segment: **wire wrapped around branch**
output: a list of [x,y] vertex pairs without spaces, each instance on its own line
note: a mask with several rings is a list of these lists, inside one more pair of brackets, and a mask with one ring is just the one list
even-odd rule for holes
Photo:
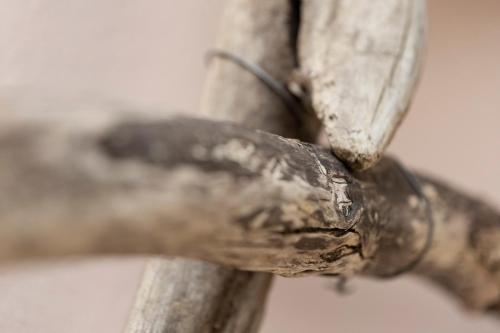
[[[352,275],[358,273],[382,277],[409,264],[420,252],[428,239],[429,226],[426,209],[397,163],[387,158],[368,172],[352,173],[328,151],[313,145],[227,123],[181,118],[163,120],[146,116],[127,116],[104,112],[94,114],[88,113],[63,113],[45,117],[11,115],[0,127],[0,257],[5,260],[71,254],[135,253],[173,255],[197,258],[247,270],[271,272],[287,276],[310,274]],[[458,294],[469,307],[486,308],[499,304],[500,284],[497,254],[500,250],[500,216],[491,208],[435,181],[420,177],[423,192],[429,202],[435,221],[435,233],[430,250],[414,271],[437,281]]]

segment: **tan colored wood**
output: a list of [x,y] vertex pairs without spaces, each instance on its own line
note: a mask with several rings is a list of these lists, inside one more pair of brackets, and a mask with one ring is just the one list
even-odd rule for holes
[[[282,82],[287,82],[295,66],[295,60],[290,38],[289,24],[291,15],[290,0],[261,1],[247,0],[232,0],[227,3],[215,49],[231,53],[247,62],[261,67],[276,80]],[[299,137],[298,124],[291,111],[284,106],[283,102],[254,74],[242,68],[232,61],[218,57],[210,58],[209,65],[201,107],[202,113],[211,119],[235,121],[249,127],[260,129],[288,137]]]
[[[39,105],[26,99],[25,115],[13,104],[3,103],[0,137],[0,259],[9,260],[71,254],[131,253],[186,256],[247,270],[276,273],[287,276],[314,274],[386,276],[407,266],[421,254],[428,239],[429,222],[424,205],[396,163],[386,158],[366,173],[348,171],[331,153],[315,146],[232,125],[189,119],[162,120],[156,115],[118,113],[108,109],[83,109],[61,106],[51,112],[37,113]],[[272,75],[296,78],[309,84],[314,109],[324,122],[335,152],[354,167],[364,168],[376,162],[403,115],[416,77],[422,28],[422,1],[386,2],[383,7],[372,2],[336,2],[335,12],[312,1],[302,2],[297,63],[293,50],[283,56],[283,70]],[[172,328],[197,330],[192,316],[200,314],[207,322],[202,327],[230,331],[253,332],[257,326],[270,276],[238,272],[206,264],[156,260],[151,262],[140,290],[129,329],[134,332]],[[431,248],[413,272],[446,287],[472,309],[486,310],[500,308],[500,283],[498,265],[500,215],[487,205],[426,177],[420,177],[436,225]],[[210,114],[220,106],[220,119],[238,120],[251,126],[291,136],[304,135],[287,121],[274,123],[266,114],[252,115],[267,108],[289,115],[285,106],[270,94],[260,102],[265,89],[254,75],[218,58],[208,79],[215,92],[206,94],[204,108]],[[183,291],[196,281],[195,275],[206,277],[213,289],[203,288],[183,299]],[[221,302],[220,293],[226,285],[237,285],[227,297],[236,301],[234,316],[226,314],[228,302]],[[191,298],[205,300],[191,313],[185,312]],[[355,55],[343,50],[342,42],[354,38]],[[318,54],[323,49],[310,46],[316,42],[340,52]],[[332,27],[357,34],[321,34]],[[282,39],[263,38],[278,45],[286,39],[279,27],[275,30]],[[235,96],[245,96],[242,91],[249,91],[240,111]],[[348,149],[336,147],[334,140],[346,140]],[[363,26],[351,22],[355,16],[367,19]],[[285,21],[278,10],[275,22],[279,25]],[[256,41],[255,32],[270,31],[262,26],[251,34]],[[394,53],[396,39],[404,47]],[[164,311],[180,303],[180,311]],[[171,290],[167,281],[174,281],[178,288]],[[271,50],[264,42],[263,55]],[[331,113],[339,118],[329,124]],[[359,143],[371,139],[374,146]],[[355,136],[366,131],[374,136]],[[257,41],[248,51],[259,49]],[[278,59],[274,50],[268,59]],[[298,65],[301,75],[292,75]],[[260,297],[248,298],[256,290]],[[250,315],[241,309],[254,309]],[[245,7],[253,3],[240,0]],[[338,9],[350,9],[348,15]]]
[[336,155],[354,168],[365,169],[378,161],[408,109],[418,76],[424,44],[426,16],[424,0],[389,0],[377,1],[355,0],[342,1],[304,0],[302,4],[302,15],[298,48],[302,80],[309,86],[313,108],[322,122],[330,144]]
[[[429,222],[425,206],[397,164],[387,158],[370,170],[362,173],[352,173],[327,151],[315,146],[234,125],[203,120],[184,119],[164,120],[142,114],[135,116],[98,110],[83,111],[18,115],[9,112],[0,126],[0,259],[5,260],[74,254],[133,253],[192,257],[247,270],[268,272],[289,276],[317,274],[385,276],[405,267],[419,256],[428,238]],[[424,192],[430,203],[435,223],[435,231],[431,248],[414,272],[448,288],[471,308],[484,309],[497,306],[500,298],[500,282],[498,271],[500,216],[494,209],[449,187],[424,177],[420,177]]]
[[[147,267],[129,323],[129,332],[213,332],[253,332],[258,328],[264,307],[265,297],[272,276],[268,274],[243,272],[211,264],[193,263],[187,260],[154,259]],[[220,58],[212,58],[208,63],[209,68],[201,108],[205,116],[214,119],[223,119],[246,124],[252,127],[290,136],[297,136],[299,124],[279,98],[273,94],[253,75],[230,61]],[[229,2],[225,12],[216,47],[220,50],[230,51],[246,60],[261,64],[279,79],[287,79],[294,62],[287,26],[290,13],[288,0],[268,1],[233,0]]]
[[130,333],[147,332],[159,333],[168,332],[256,332],[258,328],[262,314],[262,309],[270,282],[268,274],[260,273],[243,272],[213,264],[178,258],[172,259],[156,258],[149,261],[144,274],[126,331]]

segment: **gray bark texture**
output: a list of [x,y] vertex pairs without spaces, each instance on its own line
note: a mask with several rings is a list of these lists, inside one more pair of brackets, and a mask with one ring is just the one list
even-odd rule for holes
[[[425,28],[423,1],[386,1],[383,6],[371,1],[270,1],[230,0],[216,47],[261,67],[278,82],[284,83],[305,113],[299,115],[259,77],[229,59],[218,56],[211,59],[202,106],[204,115],[223,122],[184,118],[166,119],[154,114],[127,112],[101,107],[84,108],[59,104],[47,109],[21,95],[22,105],[3,102],[0,136],[0,259],[5,261],[74,254],[138,254],[178,256],[209,261],[205,263],[179,259],[154,259],[148,264],[128,326],[128,332],[256,332],[270,281],[270,274],[242,272],[235,269],[292,276],[321,275],[350,277],[356,274],[385,278],[407,269],[446,288],[471,309],[500,311],[500,214],[486,204],[423,175],[417,175],[419,187],[398,163],[381,155],[406,111],[417,77]],[[318,120],[311,113],[320,118],[332,149],[348,168],[327,149],[289,138],[313,141],[318,133]]]
[[[265,306],[266,295],[272,278],[271,274],[244,272],[211,264],[178,259],[155,259],[147,266],[127,328],[127,332],[238,332],[247,333],[257,331]],[[210,61],[201,109],[208,118],[230,120],[283,135],[294,136],[301,132],[298,122],[278,98],[274,95],[255,77],[227,59],[212,57]],[[252,61],[266,65],[278,79],[284,79],[294,66],[287,25],[291,14],[288,0],[267,2],[242,0],[232,0],[225,11],[216,48],[244,55]]]
[[335,154],[353,168],[365,169],[373,165],[379,160],[407,111],[417,81],[424,48],[426,19],[425,0],[392,0],[376,1],[354,0],[302,0],[301,8],[300,32],[298,42],[299,71],[309,90],[312,107],[324,126],[330,145]]
[[[354,275],[385,276],[407,266],[422,252],[428,238],[429,220],[426,207],[397,163],[387,157],[367,172],[351,172],[328,151],[316,146],[227,123],[181,118],[170,120],[100,111],[95,113],[62,112],[53,117],[11,116],[1,124],[0,147],[0,258],[4,260],[75,254],[132,253],[191,257],[251,271],[269,272],[286,276],[317,275]],[[430,204],[435,228],[431,247],[414,272],[437,282],[454,293],[469,307],[484,310],[498,305],[500,297],[499,257],[500,217],[491,207],[434,180],[419,175],[424,195]]]
[[257,332],[262,314],[263,303],[271,281],[268,274],[247,272],[223,267],[219,265],[179,258],[175,259],[156,258],[149,261],[138,293],[137,299],[125,332]]
[[[291,15],[290,11],[289,0],[262,1],[242,0],[228,1],[215,49],[229,52],[249,62],[262,67],[276,80],[286,82],[294,67],[294,60],[288,27]],[[232,61],[218,57],[208,58],[209,65],[201,109],[203,114],[211,119],[222,120],[229,120],[245,124],[250,127],[289,137],[298,137],[298,122],[278,98],[252,73],[243,69]]]
[[[307,141],[314,141],[322,124],[331,148],[338,156],[353,169],[366,169],[379,161],[407,111],[418,80],[424,50],[426,23],[425,0],[346,1],[338,0],[287,0],[267,1],[233,0],[228,2],[228,9],[216,48],[229,53],[247,62],[260,67],[276,81],[283,83],[295,96],[290,98],[273,99],[274,92],[253,73],[242,71],[241,66],[234,62],[228,65],[226,59],[215,59],[208,76],[206,94],[204,98],[205,112],[216,119],[241,121],[250,127],[257,128],[288,137],[298,137]],[[301,106],[305,113],[290,112],[294,103]],[[281,128],[273,127],[280,122]]]

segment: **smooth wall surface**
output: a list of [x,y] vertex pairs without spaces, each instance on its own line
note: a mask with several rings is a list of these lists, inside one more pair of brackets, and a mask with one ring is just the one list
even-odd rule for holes
[[[0,0],[0,86],[41,86],[56,93],[70,91],[92,97],[116,100],[130,104],[195,114],[204,74],[203,55],[213,42],[223,0],[150,0],[146,1],[118,0],[75,0],[61,1],[39,0]],[[493,0],[429,0],[430,21],[428,55],[420,86],[410,113],[389,149],[408,165],[431,173],[485,198],[500,208],[500,2]],[[410,277],[390,281],[356,280],[351,282],[352,294],[339,296],[332,288],[333,280],[316,278],[296,279],[276,278],[262,333],[337,332],[498,332],[500,323],[492,319],[463,313],[453,300],[425,282]],[[0,268],[0,332],[121,332],[145,263],[141,258],[101,258],[73,260]]]

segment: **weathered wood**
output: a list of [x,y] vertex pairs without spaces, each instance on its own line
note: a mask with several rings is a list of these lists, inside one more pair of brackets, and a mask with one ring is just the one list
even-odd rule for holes
[[341,1],[303,0],[301,7],[300,33],[298,46],[301,80],[309,86],[313,108],[324,125],[331,147],[338,157],[347,162],[351,167],[365,169],[379,160],[407,110],[417,79],[423,51],[425,23],[425,0],[393,0],[377,1],[357,0]]
[[[265,297],[272,275],[260,273],[239,272],[233,269],[219,267],[215,269],[213,264],[192,263],[178,259],[174,262],[167,259],[155,259],[146,269],[142,283],[129,324],[129,331],[138,332],[195,332],[210,331],[217,325],[217,332],[253,332],[258,326],[260,317],[264,308]],[[280,79],[286,79],[294,64],[288,26],[291,14],[288,0],[266,2],[262,1],[234,0],[227,5],[217,43],[217,48],[238,54],[247,61],[254,61],[270,69],[271,73]],[[294,137],[300,132],[299,123],[278,97],[269,92],[265,86],[252,74],[237,66],[233,62],[219,58],[211,58],[201,108],[205,115],[211,118],[244,122],[254,127]],[[216,313],[223,313],[231,307],[235,308],[223,324],[218,323]],[[167,292],[175,286],[176,293]],[[198,306],[192,305],[196,298]],[[239,288],[228,288],[232,284]],[[226,294],[224,299],[218,296]]]
[[[288,276],[315,274],[352,275],[358,273],[383,277],[404,267],[420,254],[427,239],[429,223],[424,206],[398,165],[386,158],[369,171],[351,174],[331,153],[315,146],[225,123],[187,119],[161,121],[156,118],[125,116],[102,111],[97,113],[63,113],[55,115],[44,113],[42,117],[12,116],[0,125],[0,257],[4,260],[70,254],[130,253],[178,255],[202,259],[243,269],[270,272]],[[499,254],[500,215],[488,206],[435,181],[420,176],[425,194],[432,208],[435,230],[431,249],[414,272],[436,281],[451,290],[471,308],[485,309],[499,304],[500,295]]]
[[[229,3],[217,48],[231,53],[250,63],[262,67],[274,79],[292,88],[305,105],[303,114],[298,116],[281,100],[272,97],[273,93],[256,75],[227,59],[215,58],[209,71],[203,109],[209,114],[223,120],[236,120],[254,128],[259,128],[289,137],[299,137],[313,142],[318,130],[318,120],[308,115],[308,106],[315,112],[323,125],[331,146],[336,155],[355,169],[365,169],[374,164],[380,159],[406,112],[417,81],[422,58],[426,21],[425,0],[355,1],[287,0],[269,1],[233,0]],[[277,130],[274,126],[277,122],[283,124]],[[268,128],[266,124],[272,124],[273,128]],[[274,110],[269,113],[261,110]]]
[[170,259],[158,258],[149,260],[138,294],[126,332],[151,332],[155,333],[172,332],[257,332],[262,314],[262,307],[271,281],[267,274],[260,273],[244,272],[209,263],[183,259]]
[[[291,80],[297,66],[296,39],[298,25],[296,9],[292,5],[294,1],[286,0],[263,1],[247,0],[232,0],[227,2],[220,33],[216,45],[217,50],[230,53],[248,63],[261,67],[277,82],[285,84]],[[211,57],[201,109],[203,114],[207,115],[212,119],[235,121],[249,127],[263,130],[287,137],[314,140],[319,125],[312,116],[302,115],[310,121],[306,122],[280,98],[253,73],[244,69],[233,61],[220,57]]]

